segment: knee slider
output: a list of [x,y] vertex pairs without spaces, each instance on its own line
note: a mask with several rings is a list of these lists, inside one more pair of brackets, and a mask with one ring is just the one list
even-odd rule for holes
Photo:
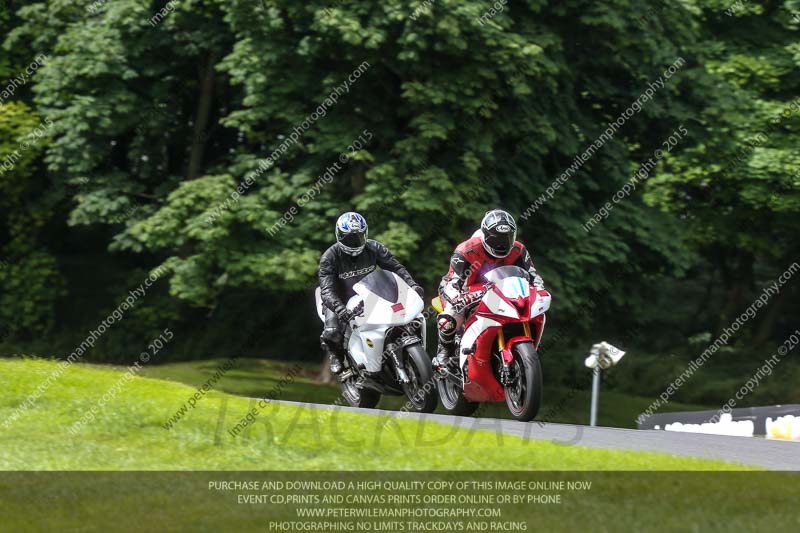
[[438,318],[437,323],[439,330],[445,333],[455,332],[456,327],[457,323],[455,318],[447,314],[440,314]]

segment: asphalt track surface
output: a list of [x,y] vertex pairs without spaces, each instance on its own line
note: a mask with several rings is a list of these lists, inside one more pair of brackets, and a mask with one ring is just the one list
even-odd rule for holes
[[638,430],[565,424],[543,423],[535,421],[529,423],[500,419],[462,417],[434,414],[400,413],[396,411],[343,407],[320,404],[292,402],[279,402],[317,409],[338,409],[378,416],[400,416],[404,418],[438,422],[466,428],[486,430],[533,440],[548,441],[568,446],[573,445],[596,448],[664,453],[669,455],[707,459],[712,459],[775,470],[800,471],[800,443],[772,440],[756,437],[740,437],[671,432],[660,430]]

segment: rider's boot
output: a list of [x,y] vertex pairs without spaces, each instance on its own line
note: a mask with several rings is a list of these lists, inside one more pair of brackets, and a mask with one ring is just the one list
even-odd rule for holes
[[432,363],[433,368],[438,371],[444,369],[449,361],[453,356],[453,351],[454,343],[451,339],[449,343],[442,342],[440,339],[436,356],[433,358]]
[[455,331],[455,321],[450,322],[450,317],[440,315],[438,334],[438,347],[436,356],[433,358],[432,363],[433,368],[438,371],[443,370],[453,356]]
[[438,346],[437,355],[433,358],[432,363],[433,368],[438,371],[443,370],[453,355],[454,342],[457,323],[455,317],[448,313],[440,313],[437,321],[438,331]]
[[335,351],[331,350],[328,352],[330,363],[330,369],[332,374],[336,375],[341,373],[343,369],[343,362],[340,354]]
[[320,343],[323,350],[328,356],[330,364],[330,369],[332,374],[336,375],[342,372],[343,368],[343,362],[341,354],[341,350],[334,346],[341,339],[333,335],[338,332],[332,328],[326,328],[320,338]]

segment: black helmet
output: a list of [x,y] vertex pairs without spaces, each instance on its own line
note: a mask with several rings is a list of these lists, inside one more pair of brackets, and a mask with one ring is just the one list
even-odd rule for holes
[[339,246],[347,253],[354,256],[360,254],[366,245],[368,229],[367,222],[363,216],[355,212],[346,212],[339,217],[336,223],[335,232],[336,238]]
[[509,255],[516,240],[516,224],[512,216],[505,211],[497,209],[487,212],[481,222],[481,240],[486,252],[495,257],[502,258]]

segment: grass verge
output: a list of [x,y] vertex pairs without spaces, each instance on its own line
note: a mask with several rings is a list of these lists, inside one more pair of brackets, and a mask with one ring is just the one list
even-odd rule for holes
[[[235,438],[228,431],[253,408],[253,401],[215,391],[208,392],[171,430],[163,425],[196,390],[193,386],[137,376],[120,386],[121,369],[74,364],[22,415],[0,434],[0,470],[449,470],[455,468],[469,470],[721,470],[743,468],[721,462],[672,457],[667,455],[592,449],[522,439],[391,416],[369,416],[349,412],[306,408],[273,402],[258,412],[255,423]],[[0,425],[58,366],[56,362],[32,359],[0,359]],[[95,418],[72,434],[69,429],[95,406]],[[233,369],[224,380],[226,388],[237,376]],[[199,376],[206,368],[194,368]]]

